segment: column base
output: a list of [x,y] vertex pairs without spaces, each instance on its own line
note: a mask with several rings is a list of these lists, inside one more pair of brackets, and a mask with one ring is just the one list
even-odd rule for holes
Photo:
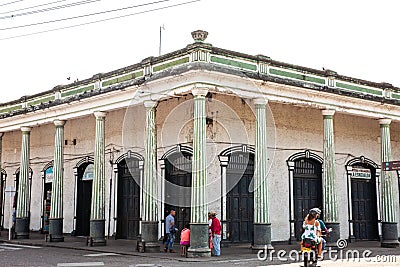
[[141,238],[143,243],[144,241],[144,252],[160,252],[160,247],[158,239],[158,221],[142,221],[141,228]]
[[211,257],[211,251],[209,247],[209,238],[208,223],[191,223],[190,226],[190,246],[187,252],[187,257],[191,258],[206,257]]
[[397,223],[382,222],[382,236],[381,247],[392,248],[394,248],[399,247]]
[[15,229],[15,238],[18,239],[29,239],[29,218],[16,218]]
[[296,244],[296,241],[298,244],[298,241],[297,241],[295,236],[293,235],[291,235],[288,241],[289,244]]
[[91,246],[104,246],[106,245],[105,232],[105,220],[90,220],[90,235],[88,241],[88,245]]
[[340,238],[340,223],[332,222],[325,222],[326,226],[329,230],[330,227],[332,230],[327,237],[323,238],[326,240],[326,246],[329,247],[337,247],[337,243]]
[[271,244],[271,224],[269,223],[254,223],[254,243],[252,247],[253,252],[258,253],[259,250],[271,250],[274,248]]
[[64,241],[63,230],[63,218],[60,218],[56,219],[49,219],[49,241],[52,242],[62,242]]

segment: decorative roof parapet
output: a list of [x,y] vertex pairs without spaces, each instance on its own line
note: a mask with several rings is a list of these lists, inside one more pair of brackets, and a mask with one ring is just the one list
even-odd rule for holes
[[268,78],[278,83],[291,83],[306,89],[323,88],[327,92],[342,94],[366,99],[375,100],[379,99],[400,105],[400,88],[387,83],[377,83],[340,75],[336,72],[328,69],[318,70],[273,60],[269,56],[259,55],[255,56],[219,48],[204,42],[208,35],[207,31],[192,31],[192,36],[195,42],[182,49],[156,57],[149,57],[144,59],[139,63],[109,72],[96,74],[90,78],[65,85],[59,85],[50,90],[30,96],[24,96],[19,99],[6,103],[0,104],[0,119],[4,115],[15,115],[50,107],[72,101],[79,100],[81,96],[87,97],[116,90],[130,85],[139,84],[155,73],[161,72],[181,65],[199,61],[220,66],[226,68],[236,69],[262,79]]

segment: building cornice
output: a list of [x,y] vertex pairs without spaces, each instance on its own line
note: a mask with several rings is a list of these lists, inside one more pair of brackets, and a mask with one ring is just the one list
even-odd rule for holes
[[[340,98],[347,98],[361,99],[371,102],[379,102],[379,104],[400,106],[400,89],[387,83],[376,83],[340,75],[330,70],[318,70],[281,62],[272,59],[266,56],[260,55],[254,56],[219,48],[203,42],[196,42],[182,49],[157,57],[149,57],[136,64],[106,73],[97,74],[88,79],[67,85],[56,86],[51,90],[35,95],[22,97],[17,100],[6,103],[0,105],[0,122],[10,117],[15,117],[50,110],[56,110],[65,105],[70,105],[76,102],[82,103],[84,101],[92,102],[102,95],[120,93],[133,87],[139,88],[158,79],[163,80],[171,75],[187,73],[193,71],[207,71],[218,72],[254,82],[266,82],[273,86],[283,86],[296,87],[307,95],[310,90],[335,95]],[[182,88],[189,82],[182,80],[181,84],[171,89]],[[146,86],[147,95],[157,93],[148,91]],[[203,83],[202,79],[191,83]]]

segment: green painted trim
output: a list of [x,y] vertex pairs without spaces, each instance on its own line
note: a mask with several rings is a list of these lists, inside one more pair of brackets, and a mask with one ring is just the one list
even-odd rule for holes
[[123,82],[128,80],[135,79],[135,78],[143,76],[143,70],[139,71],[122,76],[115,78],[102,82],[102,86],[104,87],[121,82]]
[[391,98],[398,99],[400,99],[400,94],[394,93],[392,93],[391,96]]
[[153,71],[156,72],[160,71],[173,66],[184,64],[189,62],[189,57],[184,57],[186,58],[183,58],[173,61],[160,65],[156,66],[153,67]]
[[79,88],[74,90],[66,91],[61,93],[61,97],[65,97],[81,93],[91,90],[95,89],[94,88],[94,85],[89,85],[91,86],[82,87],[84,88]]
[[0,110],[0,113],[6,113],[21,109],[22,107],[22,105],[18,105],[16,106],[8,107]]
[[224,58],[213,56],[211,56],[210,60],[212,61],[210,62],[218,63],[235,67],[239,68],[252,70],[255,71],[257,70],[257,65],[246,63]]
[[333,119],[333,115],[323,115],[323,118],[326,119]]
[[53,101],[55,98],[54,94],[53,96],[51,96],[44,98],[31,101],[27,103],[27,106],[32,106],[37,104],[44,103],[51,101]]
[[339,82],[336,82],[336,87],[337,87],[354,91],[362,92],[377,95],[382,96],[382,91],[371,89],[363,87],[361,87],[354,85],[347,84]]
[[281,70],[277,69],[271,68],[269,70],[270,74],[281,76],[282,76],[299,80],[302,80],[315,83],[321,84],[325,84],[325,79],[309,76],[301,74],[294,73]]

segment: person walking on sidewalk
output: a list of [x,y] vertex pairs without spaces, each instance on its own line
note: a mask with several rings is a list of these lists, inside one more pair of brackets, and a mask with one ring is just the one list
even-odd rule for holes
[[211,230],[212,237],[213,251],[214,256],[220,256],[220,252],[221,232],[221,226],[220,221],[216,216],[216,212],[212,211],[210,213],[212,221],[210,228]]
[[176,213],[175,210],[171,209],[170,213],[166,218],[165,223],[165,227],[167,238],[165,245],[164,252],[166,252],[175,253],[175,251],[173,249],[174,240],[176,231],[175,225],[175,221],[174,217]]

